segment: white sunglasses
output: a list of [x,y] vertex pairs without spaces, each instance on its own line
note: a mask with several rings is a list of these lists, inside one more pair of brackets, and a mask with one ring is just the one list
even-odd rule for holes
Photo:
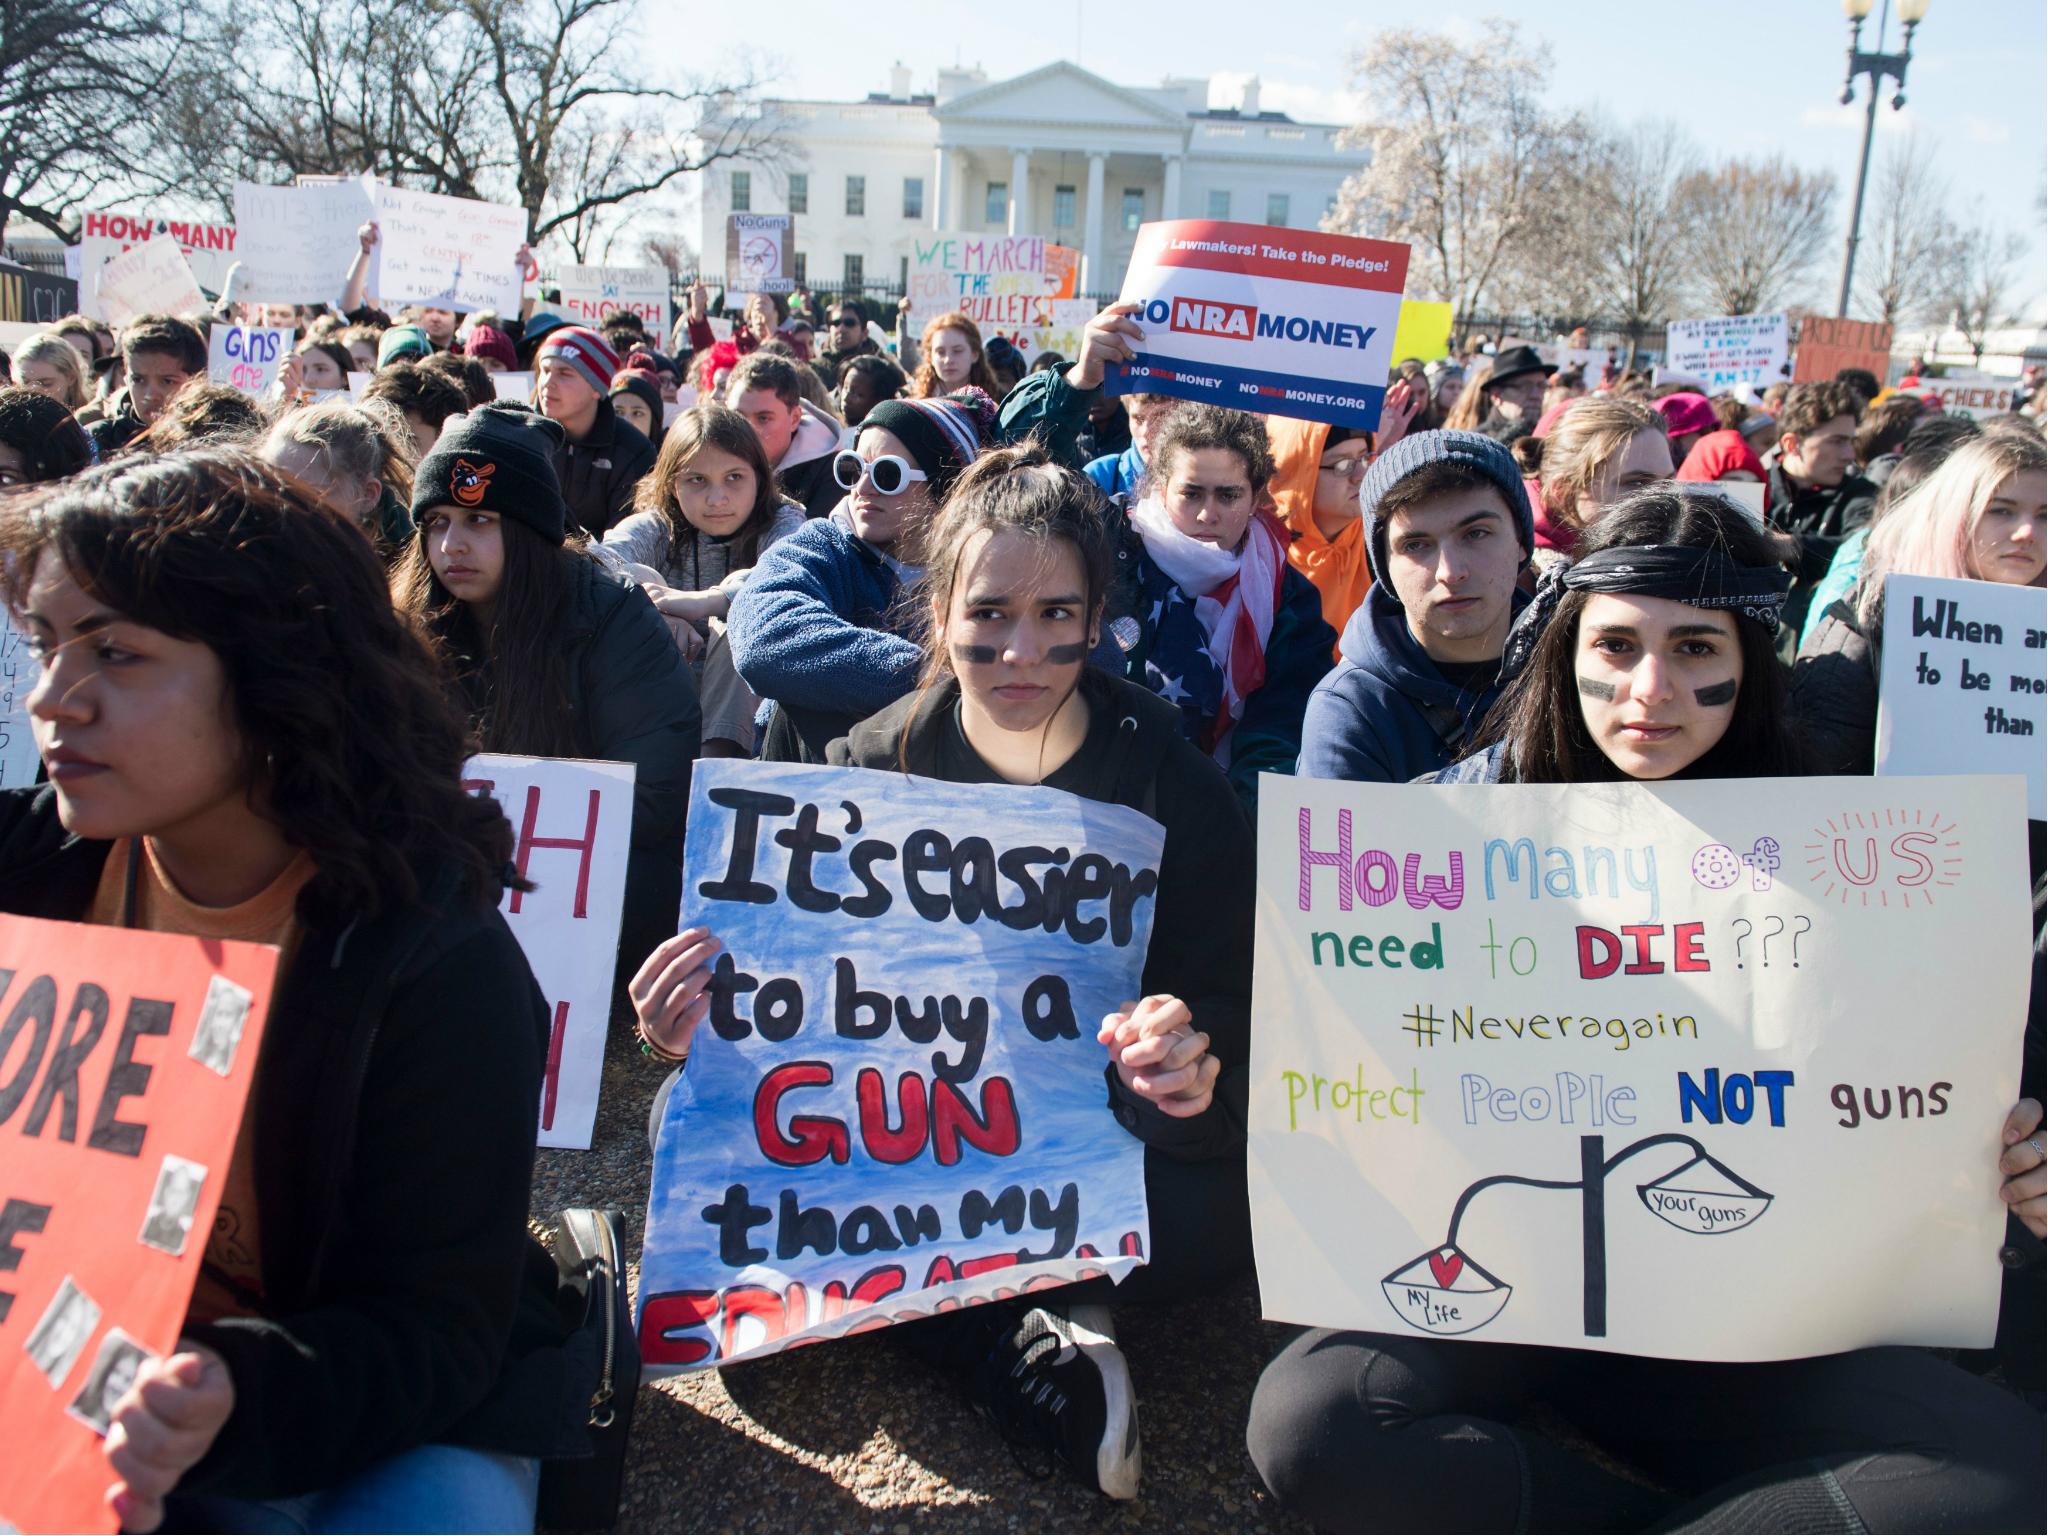
[[871,461],[862,459],[856,451],[842,449],[836,455],[834,461],[834,479],[841,488],[850,492],[858,487],[864,477],[878,494],[889,496],[900,494],[912,483],[928,481],[929,476],[898,455],[882,455]]

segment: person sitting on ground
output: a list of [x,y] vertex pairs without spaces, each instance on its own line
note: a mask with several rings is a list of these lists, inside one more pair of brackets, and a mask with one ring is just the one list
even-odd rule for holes
[[87,469],[93,461],[92,447],[85,430],[59,402],[41,391],[19,387],[0,388],[0,490],[66,478]]
[[1699,440],[1721,429],[1721,423],[1711,403],[1704,394],[1693,391],[1681,391],[1663,396],[1653,403],[1666,422],[1669,454],[1674,464],[1682,464]]
[[1766,469],[1742,430],[1751,418],[1748,409],[1731,395],[1721,395],[1710,402],[1717,426],[1699,438],[1679,461],[1675,479],[1684,483],[1753,482],[1764,483],[1764,511],[1767,516],[1770,504]]
[[884,401],[867,414],[851,448],[836,452],[833,474],[846,499],[826,517],[816,518],[772,547],[731,603],[727,630],[740,677],[770,708],[761,754],[819,762],[829,741],[912,690],[922,663],[922,649],[901,631],[913,619],[899,599],[922,573],[929,520],[963,470],[982,452],[992,433],[994,410],[985,393],[970,389],[957,398]]
[[635,769],[632,829],[617,976],[621,984],[675,924],[691,766],[700,748],[700,710],[694,687],[668,628],[633,580],[611,572],[572,535],[553,466],[562,435],[559,424],[515,402],[498,402],[462,417],[418,467],[411,504],[418,531],[393,571],[393,601],[441,646],[484,751],[633,763]]
[[495,325],[474,324],[466,330],[461,343],[462,355],[476,361],[491,373],[520,371],[516,344],[509,333]]
[[1855,435],[1862,409],[1860,399],[1846,384],[1832,381],[1793,385],[1777,418],[1778,447],[1765,457],[1771,526],[1795,534],[1801,546],[1797,580],[1783,617],[1792,636],[1803,626],[1814,585],[1824,577],[1838,547],[1846,536],[1869,521],[1878,489],[1853,470]]
[[1493,435],[1509,423],[1525,422],[1532,427],[1543,414],[1547,380],[1558,371],[1555,366],[1543,362],[1533,346],[1525,344],[1510,347],[1494,356],[1485,380],[1475,383],[1480,399],[1477,429]]
[[11,609],[42,669],[26,708],[52,783],[0,791],[0,910],[42,918],[274,945],[282,952],[242,1130],[217,1178],[223,1192],[175,1347],[143,1363],[106,1436],[110,1516],[129,1530],[532,1529],[540,1459],[590,1453],[581,1410],[598,1383],[597,1361],[567,1352],[553,1264],[528,1235],[527,1215],[549,1019],[547,1007],[498,906],[515,839],[498,804],[463,787],[468,735],[417,632],[392,611],[377,558],[351,526],[259,460],[232,450],[201,449],[164,457],[132,456],[0,508],[0,561]]
[[1534,515],[1534,573],[1570,560],[1583,533],[1609,505],[1642,486],[1671,477],[1673,459],[1666,435],[1666,416],[1643,403],[1604,395],[1573,402],[1544,438],[1525,437],[1517,446],[1517,457],[1526,467],[1525,490]]
[[1855,436],[1855,457],[1858,468],[1864,477],[1881,490],[1904,452],[1906,438],[1926,414],[1922,402],[1910,395],[1892,394],[1871,405],[1858,425]]
[[351,359],[351,371],[366,374],[375,372],[383,332],[381,328],[365,324],[350,324],[338,333],[335,339],[345,347]]
[[1858,399],[1863,410],[1867,411],[1883,392],[1884,385],[1871,370],[1858,367],[1845,367],[1838,370],[1834,377],[1834,381],[1848,387]]
[[113,415],[92,423],[88,430],[97,458],[103,461],[127,446],[155,421],[173,394],[193,378],[205,378],[209,353],[205,337],[190,322],[167,315],[142,315],[122,328],[120,350],[126,382],[122,403]]
[[933,398],[973,386],[1000,400],[1001,392],[989,370],[980,327],[964,313],[950,312],[935,316],[925,324],[919,343],[898,357],[904,368],[913,370],[911,398]]
[[418,363],[433,355],[436,350],[424,328],[416,324],[406,323],[392,326],[384,330],[379,338],[376,365],[379,370],[400,363]]
[[653,444],[658,459],[663,439],[665,407],[658,381],[651,371],[624,366],[612,377],[609,393],[610,402],[621,420],[634,427]]
[[630,510],[638,482],[654,466],[655,450],[649,438],[619,417],[609,397],[611,380],[619,371],[618,357],[596,332],[571,325],[550,332],[536,354],[536,392],[540,410],[563,429],[554,452],[554,470],[573,527],[588,537],[599,537]]
[[87,364],[76,347],[54,332],[40,332],[28,337],[15,348],[11,361],[16,385],[49,395],[68,411],[76,411],[84,407],[90,397]]
[[269,416],[255,399],[230,385],[215,384],[196,375],[173,394],[148,429],[130,445],[138,452],[160,454],[199,444],[237,445],[252,449],[269,426]]
[[1373,583],[1343,632],[1337,668],[1317,684],[1306,709],[1297,772],[1307,777],[1401,784],[1459,760],[1498,694],[1499,666],[1509,626],[1528,599],[1517,583],[1534,550],[1533,517],[1511,454],[1481,434],[1444,431],[1410,435],[1374,463],[1356,493]]
[[893,361],[884,356],[871,354],[853,357],[844,364],[835,398],[836,411],[849,433],[857,431],[875,405],[884,400],[900,397],[907,386],[905,376]]
[[271,426],[258,452],[370,537],[389,562],[415,533],[409,506],[414,474],[413,437],[402,415],[386,401],[352,402],[338,399],[312,403],[287,412]]
[[[1250,1270],[1250,1230],[1243,1157],[1249,1057],[1253,841],[1250,828],[1218,766],[1184,740],[1174,709],[1139,685],[1099,670],[1084,659],[1100,647],[1115,559],[1096,489],[1030,444],[993,451],[961,476],[929,534],[918,686],[829,743],[830,763],[979,786],[994,804],[1012,784],[1037,785],[1141,810],[1164,830],[1156,914],[1140,987],[1145,997],[1100,1020],[1109,1116],[1141,1143],[1150,1239],[1148,1261],[1115,1287],[1096,1280],[961,1309],[898,1329],[903,1344],[953,1376],[1013,1445],[1048,1452],[1085,1486],[1120,1500],[1137,1496],[1142,1454],[1130,1365],[1119,1350],[1111,1306],[1125,1312],[1213,1294]],[[640,1034],[669,1063],[686,1056],[707,1015],[718,937],[696,922],[686,899],[683,931],[651,956],[631,987]],[[902,413],[942,404],[927,399],[888,408]],[[814,522],[783,545],[814,536]]]
[[773,354],[746,356],[727,377],[722,392],[724,403],[744,417],[755,431],[774,470],[777,489],[783,497],[802,506],[809,518],[822,518],[841,502],[845,490],[834,480],[833,459],[841,446],[842,430],[838,423],[806,400],[801,363]]
[[2048,547],[2048,460],[2039,434],[2023,429],[1986,432],[1958,446],[1922,483],[1885,510],[1869,529],[1856,588],[1824,611],[1816,630],[1801,647],[1793,671],[1793,706],[1824,772],[1864,775],[1873,772],[1883,631],[1885,576],[1899,574],[2041,586]]
[[[1742,1365],[1469,1342],[1452,1338],[1306,1329],[1264,1370],[1253,1399],[1246,1442],[1262,1479],[1290,1514],[1322,1530],[2002,1530],[2030,1528],[2044,1503],[2042,1419],[2028,1403],[1926,1350],[1882,1349]],[[1439,783],[1572,784],[1793,776],[1805,772],[1774,647],[1794,549],[1715,491],[1657,486],[1624,499],[1591,529],[1576,563],[1547,572],[1530,658],[1487,721],[1482,751],[1433,777]],[[1984,1199],[2000,1198],[2038,1237],[2044,1226],[2038,1145],[2039,1101],[2017,1105],[1980,1173]],[[1539,1404],[1576,1433],[1561,1441],[1528,1412]],[[1614,1470],[1615,1455],[1641,1475]]]
[[437,443],[445,422],[468,411],[468,399],[461,387],[446,376],[412,363],[400,363],[379,369],[360,396],[362,402],[383,401],[401,413],[413,436],[416,462],[424,459]]
[[840,388],[847,364],[860,357],[880,355],[881,349],[868,334],[866,317],[859,303],[852,299],[843,299],[831,307],[828,327],[829,343],[814,354],[811,365],[829,392]]
[[490,403],[499,397],[491,374],[480,362],[457,351],[451,350],[435,353],[418,364],[421,370],[447,378],[461,389],[469,409]]
[[675,632],[696,681],[703,714],[703,756],[751,757],[760,700],[737,675],[725,623],[733,600],[771,546],[804,525],[803,508],[778,496],[759,438],[736,412],[712,402],[683,411],[669,430],[654,470],[639,484],[635,511],[615,525],[594,549],[602,557],[626,563]]

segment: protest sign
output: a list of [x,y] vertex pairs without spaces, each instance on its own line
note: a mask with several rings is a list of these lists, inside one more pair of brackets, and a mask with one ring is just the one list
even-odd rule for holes
[[1793,383],[1833,380],[1841,368],[1867,369],[1882,385],[1889,371],[1893,329],[1889,322],[1869,322],[1810,315],[1803,320],[1794,362]]
[[1944,413],[1965,415],[1979,419],[2005,414],[2013,409],[2014,381],[1985,375],[1953,373],[1944,377],[1924,379],[1910,392],[1920,396],[1935,395]]
[[1043,238],[997,235],[936,234],[913,236],[907,295],[911,299],[910,328],[919,331],[930,319],[947,312],[965,313],[984,333],[1010,336],[1052,323],[1051,305],[1062,278],[1052,267],[1051,248]]
[[326,180],[283,187],[236,181],[233,194],[242,272],[235,297],[250,302],[287,303],[334,302],[341,293],[359,249],[357,231],[374,216],[375,180],[368,177]]
[[295,332],[289,328],[235,325],[216,323],[209,328],[209,378],[213,383],[226,384],[251,395],[263,395],[274,386],[286,356],[290,353]]
[[784,214],[731,213],[727,220],[726,279],[729,307],[735,294],[741,298],[752,293],[789,293],[795,286],[792,275],[793,215]]
[[1688,319],[1671,322],[1667,328],[1665,368],[1674,374],[1689,375],[1699,380],[1707,394],[1717,393],[1736,383],[1746,383],[1760,387],[1787,377],[1789,370],[1789,332],[1787,315],[1779,313]]
[[79,285],[75,280],[38,271],[10,261],[0,260],[0,322],[45,327],[79,308]]
[[496,399],[531,402],[535,375],[529,371],[515,372],[494,372],[491,376]]
[[2017,1096],[2031,944],[2023,795],[2017,780],[1978,777],[1886,783],[1860,778],[1418,788],[1262,777],[1250,1104],[1250,1184],[1259,1281],[1266,1317],[1318,1326],[1727,1362],[1798,1358],[1884,1344],[1984,1347],[1996,1330],[2006,1209],[1998,1199],[2000,1126]]
[[537,886],[533,892],[506,891],[499,905],[549,1006],[550,1030],[541,1100],[538,1145],[587,1149],[591,1143],[623,910],[635,773],[632,764],[478,754],[465,764],[464,788],[497,798],[516,834],[513,865]]
[[376,213],[380,228],[373,292],[388,306],[412,303],[459,311],[491,309],[508,316],[518,315],[524,278],[517,254],[526,238],[526,212],[521,208],[377,184]]
[[666,337],[670,323],[670,283],[668,271],[661,267],[621,267],[582,265],[564,267],[557,276],[563,309],[569,319],[596,328],[611,313],[624,312],[638,316],[657,336]]
[[1107,1112],[1099,1022],[1140,991],[1164,833],[1139,812],[1037,787],[960,785],[874,771],[705,759],[697,763],[687,835],[682,920],[721,939],[709,1009],[659,1126],[641,1271],[639,1334],[648,1369],[663,1373],[714,1366],[1101,1273],[1120,1279],[1149,1254],[1141,1144]]
[[2027,780],[2028,815],[2048,820],[2044,718],[2048,713],[2048,595],[2041,588],[1894,574],[1885,578],[1882,657],[1874,771],[1880,776],[1979,773],[2021,773]]
[[[374,377],[374,373],[351,370],[347,376],[347,393],[351,399],[360,399]],[[506,398],[501,394],[498,398]]]
[[184,314],[203,308],[205,301],[177,242],[162,235],[118,255],[97,271],[97,300],[102,315],[113,327],[122,327],[139,314]]
[[78,254],[82,312],[96,318],[109,319],[97,297],[98,273],[109,260],[156,237],[169,236],[184,254],[195,280],[205,291],[217,295],[223,290],[228,272],[236,260],[236,231],[234,225],[120,213],[88,213],[83,217]]
[[1764,524],[1766,488],[1763,482],[1731,479],[1716,480],[1705,487],[1733,501],[1759,525]]
[[40,761],[27,708],[27,699],[40,677],[40,667],[28,647],[26,639],[4,616],[0,616],[0,790],[34,784]]
[[1142,306],[1137,320],[1147,335],[1131,361],[1108,366],[1105,388],[1108,394],[1155,393],[1247,410],[1374,430],[1378,427],[1409,253],[1407,245],[1267,226],[1190,220],[1141,225],[1119,299]]
[[1081,252],[1073,248],[1049,242],[1045,248],[1046,297],[1056,301],[1076,299],[1077,293]]
[[1447,302],[1415,301],[1403,300],[1400,305],[1391,356],[1396,364],[1411,358],[1427,363],[1449,356],[1453,323],[1453,306]]
[[104,1497],[114,1479],[100,1447],[110,1410],[143,1360],[175,1349],[220,1204],[256,1063],[279,956],[274,947],[0,915],[0,1062],[10,1063],[0,1099],[0,1419],[11,1451],[0,1459],[0,1527],[30,1531],[114,1531],[117,1522]]

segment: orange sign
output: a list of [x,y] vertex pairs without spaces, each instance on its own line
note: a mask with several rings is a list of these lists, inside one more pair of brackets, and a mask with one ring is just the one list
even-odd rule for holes
[[0,1425],[6,1425],[7,1454],[0,1457],[0,1525],[31,1531],[115,1531],[104,1493],[115,1480],[100,1450],[108,1415],[144,1361],[175,1348],[229,1169],[273,988],[279,951],[272,947],[0,915]]
[[1080,254],[1077,250],[1048,242],[1045,248],[1045,264],[1048,287],[1045,296],[1054,299],[1073,299],[1076,295]]
[[1834,379],[1839,369],[1855,367],[1870,371],[1882,384],[1886,381],[1894,327],[1888,323],[1858,321],[1809,315],[1805,320],[1799,336],[1793,379],[1795,383]]

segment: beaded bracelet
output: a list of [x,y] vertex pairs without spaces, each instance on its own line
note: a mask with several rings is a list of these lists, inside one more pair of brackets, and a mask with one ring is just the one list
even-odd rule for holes
[[639,1038],[641,1051],[644,1056],[667,1065],[682,1065],[688,1060],[688,1051],[679,1055],[671,1053],[656,1044],[648,1035],[643,1026],[636,1023],[636,1032]]

